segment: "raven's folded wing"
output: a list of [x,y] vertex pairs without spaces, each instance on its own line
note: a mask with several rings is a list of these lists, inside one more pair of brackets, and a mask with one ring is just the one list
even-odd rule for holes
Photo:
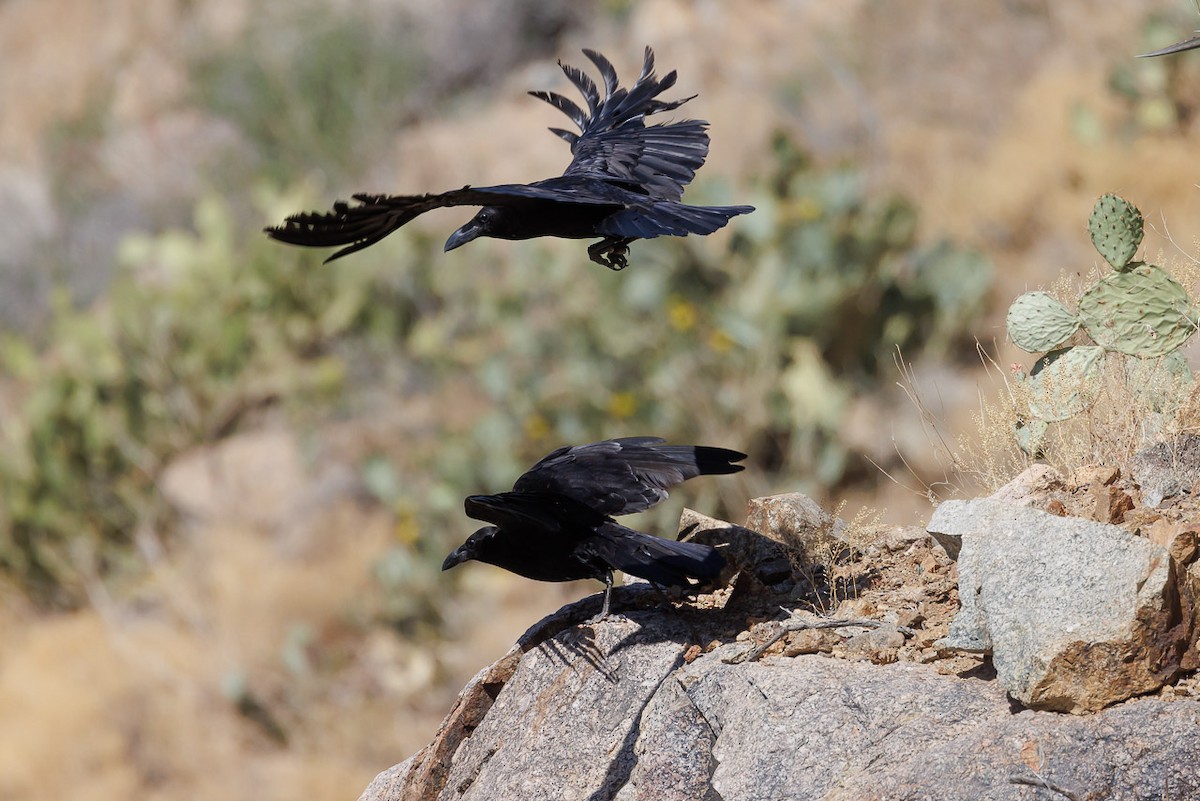
[[668,497],[668,490],[682,482],[700,475],[734,473],[744,468],[733,463],[745,458],[745,454],[728,449],[703,446],[679,446],[662,444],[664,440],[652,437],[630,437],[558,449],[542,459],[516,481],[513,490],[519,493],[552,493],[570,498],[605,515],[621,515],[644,511]]
[[286,243],[311,247],[345,246],[324,261],[329,262],[374,244],[420,215],[437,208],[460,206],[496,206],[533,200],[589,205],[612,204],[611,198],[594,197],[585,192],[571,191],[570,185],[555,186],[553,181],[531,185],[510,184],[485,187],[467,187],[438,194],[410,195],[390,195],[356,194],[352,196],[356,204],[338,201],[330,212],[310,212],[291,215],[280,226],[264,228],[265,233],[272,238]]
[[602,99],[595,83],[579,69],[559,63],[563,71],[584,97],[588,107],[586,112],[572,101],[554,92],[535,91],[530,94],[551,104],[567,115],[581,129],[579,134],[555,128],[550,130],[570,143],[574,158],[563,175],[586,175],[611,179],[640,187],[649,197],[666,200],[680,200],[683,189],[706,159],[709,143],[705,121],[691,120],[649,126],[645,125],[645,116],[677,108],[692,98],[670,101],[657,100],[657,96],[674,85],[677,77],[673,70],[660,80],[654,76],[654,52],[647,46],[641,74],[632,88],[621,88],[611,62],[599,53],[585,49],[584,53],[600,71],[605,85],[605,95]]

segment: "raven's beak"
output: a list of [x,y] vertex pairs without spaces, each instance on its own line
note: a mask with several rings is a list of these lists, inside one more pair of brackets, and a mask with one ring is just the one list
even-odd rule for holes
[[444,247],[444,252],[448,252],[463,245],[478,237],[482,232],[480,226],[475,221],[470,221],[455,231],[447,240]]
[[442,565],[442,571],[448,570],[465,561],[469,561],[471,557],[466,551],[465,547],[460,547],[447,556]]

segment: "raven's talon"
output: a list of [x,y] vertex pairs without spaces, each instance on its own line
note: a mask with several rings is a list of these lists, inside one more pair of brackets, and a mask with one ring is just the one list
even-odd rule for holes
[[590,260],[613,271],[621,271],[628,266],[628,258],[629,249],[627,245],[627,240],[603,240],[588,247],[588,252]]

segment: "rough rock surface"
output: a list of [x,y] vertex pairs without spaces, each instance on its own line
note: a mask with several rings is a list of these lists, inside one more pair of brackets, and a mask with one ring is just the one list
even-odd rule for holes
[[736,573],[744,572],[754,576],[757,582],[766,587],[792,582],[794,561],[803,558],[803,552],[790,552],[782,544],[747,528],[706,516],[689,509],[684,509],[680,520],[678,538],[710,545],[717,547],[727,562],[720,580],[721,584],[728,584]]
[[1131,461],[1134,477],[1140,486],[1146,506],[1157,507],[1165,500],[1190,491],[1200,482],[1200,435],[1184,434],[1169,442],[1160,442],[1135,454]]
[[[1191,798],[1200,792],[1200,765],[1195,758],[1195,733],[1200,725],[1200,700],[1140,699],[1083,718],[1014,708],[996,681],[941,675],[931,667],[908,663],[880,666],[817,655],[730,664],[726,662],[747,650],[744,642],[724,642],[689,660],[690,647],[730,630],[723,611],[638,610],[589,627],[572,627],[500,661],[498,673],[512,672],[481,717],[453,712],[434,743],[418,755],[380,775],[360,801],[479,799],[662,801],[790,799],[1025,799],[1038,797],[1030,786],[1051,788],[1075,798]],[[560,624],[574,615],[570,608],[549,619]],[[478,677],[464,694],[482,696]]]
[[[734,571],[728,586],[694,598],[670,600],[644,583],[617,588],[613,616],[596,624],[583,622],[598,608],[594,597],[566,607],[533,627],[503,659],[482,671],[467,685],[433,741],[415,756],[378,775],[360,801],[398,801],[509,798],[601,801],[734,801],[742,799],[871,799],[1200,798],[1200,765],[1195,758],[1200,712],[1200,680],[1193,676],[1163,688],[1158,697],[1128,700],[1084,717],[1018,708],[983,657],[937,647],[958,607],[954,564],[920,528],[842,529],[837,535],[786,540],[775,530],[768,539],[747,528],[685,512],[681,534],[724,545]],[[815,527],[801,502],[802,529],[832,532],[841,524],[831,519]],[[1190,540],[1173,529],[1159,533],[1186,552]],[[778,581],[785,561],[802,571]],[[779,606],[807,611],[781,620]],[[973,535],[966,534],[964,559],[971,559]],[[1004,639],[1007,630],[988,629],[992,640]],[[1006,512],[1041,513],[1007,506]]]
[[994,493],[991,498],[1016,506],[1035,506],[1041,509],[1047,501],[1058,498],[1068,490],[1065,479],[1052,467],[1041,463],[1032,465]]
[[1031,707],[1076,712],[1093,711],[1125,698],[1158,689],[1179,672],[1190,640],[1191,621],[1182,606],[1173,562],[1166,548],[1114,526],[1076,518],[1065,518],[988,499],[948,501],[939,506],[927,528],[939,539],[960,539],[963,546],[958,560],[960,609],[943,644],[948,647],[990,652],[1001,684],[1019,701]]
[[838,521],[809,497],[801,493],[787,493],[750,500],[747,510],[746,528],[763,534],[801,552],[814,553],[829,545],[835,537]]

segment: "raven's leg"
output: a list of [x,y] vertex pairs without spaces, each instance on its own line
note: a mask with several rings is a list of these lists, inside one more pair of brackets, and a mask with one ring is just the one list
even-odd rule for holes
[[590,619],[588,622],[593,623],[601,621],[608,617],[610,609],[610,599],[613,587],[613,576],[611,571],[606,571],[604,578],[606,587],[604,597],[602,608],[599,614]]
[[617,271],[624,269],[627,265],[628,246],[634,238],[607,237],[602,240],[589,246],[588,253],[591,260],[612,270]]

